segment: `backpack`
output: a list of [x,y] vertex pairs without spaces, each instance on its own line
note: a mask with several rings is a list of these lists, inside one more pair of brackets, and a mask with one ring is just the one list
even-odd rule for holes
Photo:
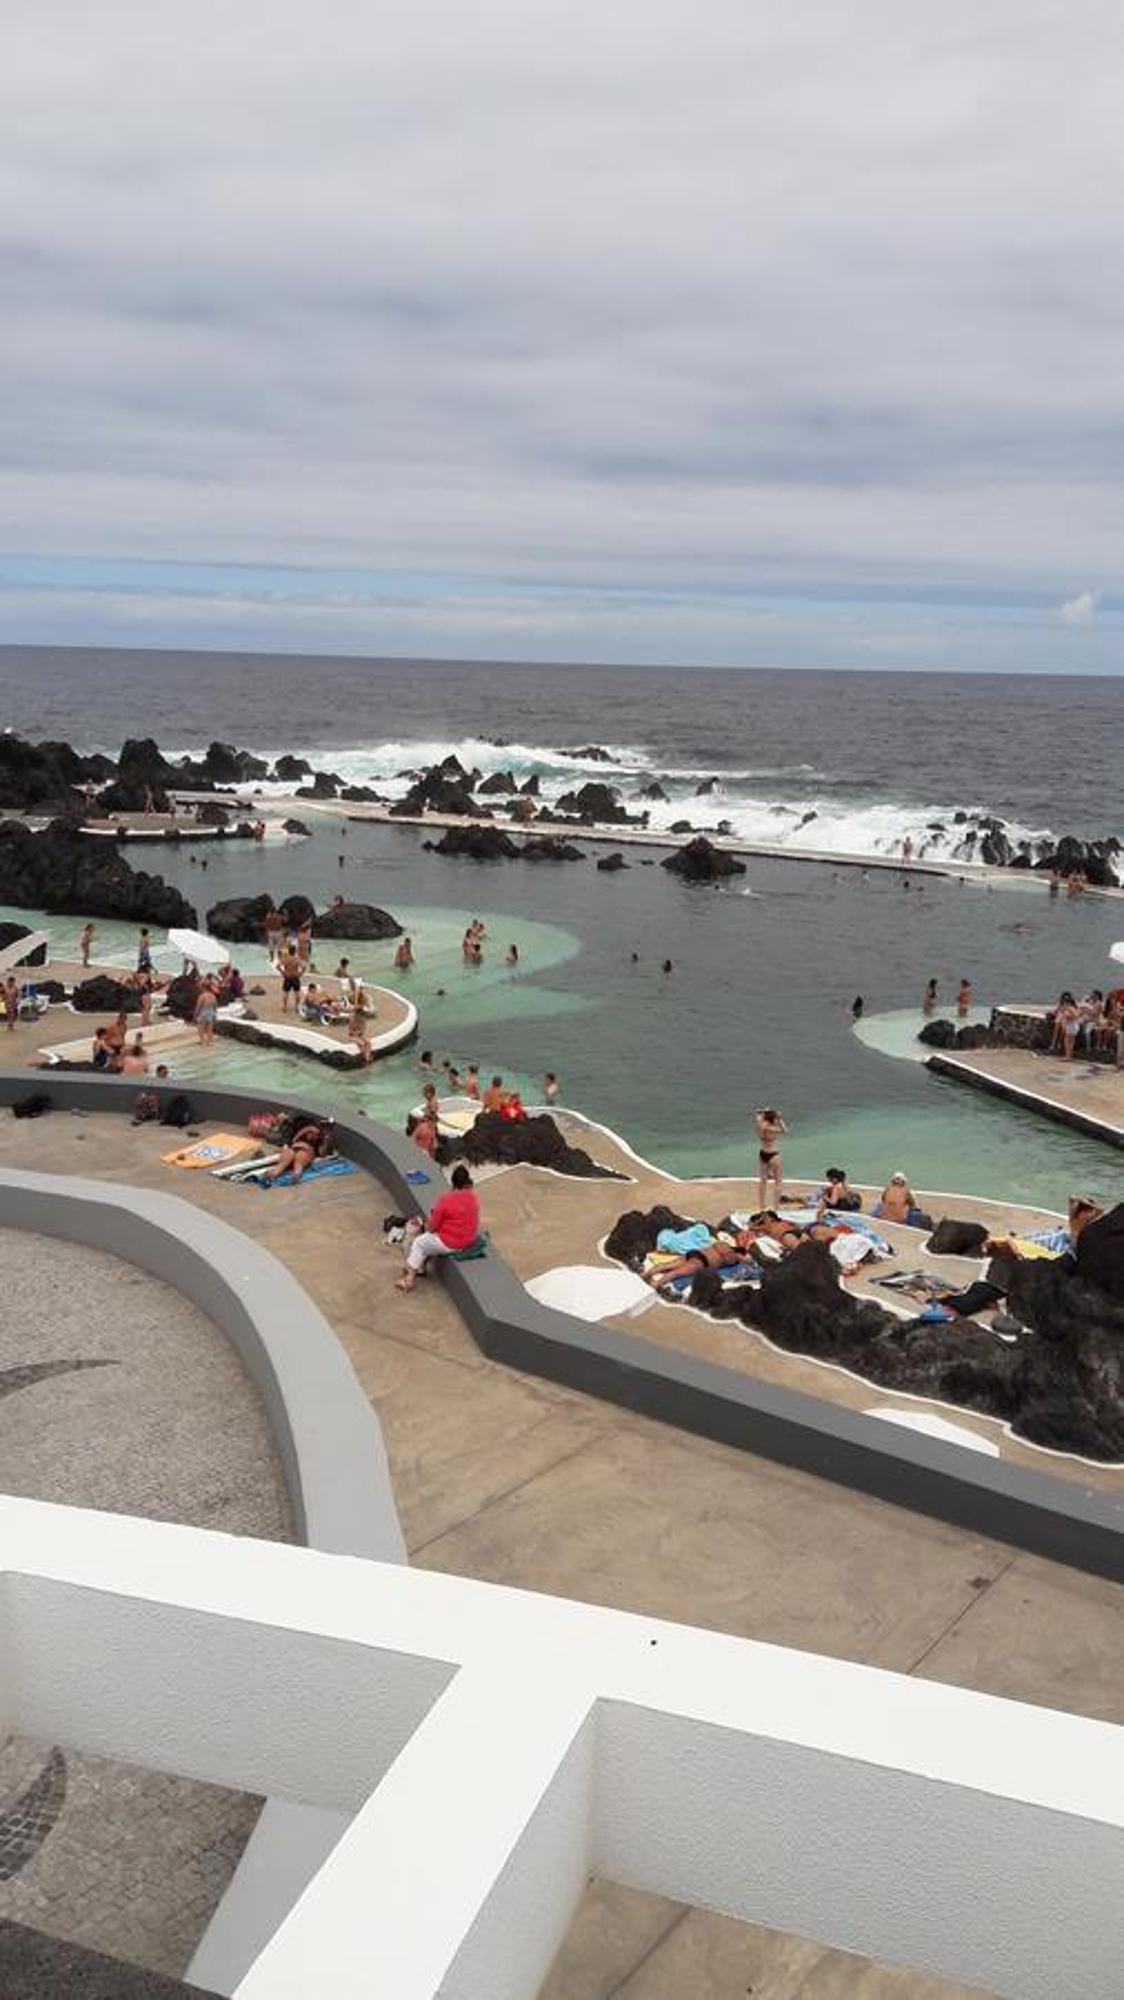
[[35,1092],[13,1103],[12,1109],[14,1117],[21,1119],[38,1117],[50,1109],[52,1100],[48,1094],[41,1092]]
[[171,1098],[164,1110],[160,1121],[162,1125],[179,1128],[190,1126],[194,1121],[194,1113],[188,1098],[180,1093]]

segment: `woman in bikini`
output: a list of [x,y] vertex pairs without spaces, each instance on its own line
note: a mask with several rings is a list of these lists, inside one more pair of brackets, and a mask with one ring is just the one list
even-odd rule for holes
[[657,1291],[662,1291],[684,1276],[696,1276],[700,1271],[717,1270],[744,1262],[744,1253],[736,1244],[715,1241],[702,1248],[688,1252],[675,1263],[660,1269],[654,1274],[651,1281]]
[[759,1142],[758,1178],[759,1210],[766,1209],[768,1183],[772,1180],[778,1201],[781,1195],[783,1180],[783,1167],[779,1144],[780,1138],[787,1135],[788,1129],[779,1111],[773,1106],[755,1111],[755,1125]]
[[283,1147],[276,1162],[268,1170],[264,1178],[270,1181],[276,1181],[287,1172],[291,1172],[293,1184],[298,1183],[314,1160],[327,1158],[334,1151],[334,1121],[307,1120],[298,1124],[289,1143]]

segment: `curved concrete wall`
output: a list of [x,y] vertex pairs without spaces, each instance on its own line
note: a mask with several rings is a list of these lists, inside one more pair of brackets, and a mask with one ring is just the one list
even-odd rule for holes
[[238,1230],[177,1196],[79,1177],[0,1169],[0,1223],[107,1251],[163,1280],[196,1304],[232,1342],[263,1400],[282,1463],[299,1540],[319,1549],[389,1561],[406,1560],[379,1422],[333,1331],[304,1290],[277,1259]]
[[[702,1435],[1094,1573],[1116,1578],[1124,1573],[1124,1496],[1105,1493],[899,1427],[608,1327],[582,1321],[536,1302],[495,1252],[465,1265],[443,1260],[440,1274],[477,1344],[488,1357]],[[444,1184],[438,1172],[427,1187],[415,1188],[406,1176],[423,1162],[416,1148],[403,1136],[362,1116],[336,1116],[339,1149],[381,1181],[395,1210],[425,1213]],[[0,1071],[0,1104],[41,1088],[59,1105],[127,1112],[137,1088],[129,1079]],[[198,1116],[242,1124],[263,1105],[260,1093],[192,1086],[189,1093]],[[306,1109],[316,1101],[313,1090],[305,1100],[287,1100],[290,1109]]]

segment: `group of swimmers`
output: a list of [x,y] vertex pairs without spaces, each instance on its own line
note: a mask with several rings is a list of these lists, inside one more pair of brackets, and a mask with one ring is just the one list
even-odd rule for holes
[[[965,1017],[970,1012],[973,996],[973,988],[970,979],[962,976],[959,982],[955,1002],[958,1015]],[[936,977],[930,977],[925,986],[922,1001],[922,1011],[926,1014],[932,1013],[939,1003],[939,985]]]
[[[486,927],[482,920],[474,919],[469,924],[462,938],[462,958],[467,965],[479,966],[484,963],[484,941],[487,935]],[[518,946],[513,942],[509,945],[503,962],[510,968],[517,967],[521,959]]]

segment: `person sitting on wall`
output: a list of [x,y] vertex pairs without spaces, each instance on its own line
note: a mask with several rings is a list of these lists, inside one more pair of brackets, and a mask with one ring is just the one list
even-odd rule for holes
[[396,1288],[403,1292],[412,1291],[419,1277],[425,1274],[427,1265],[432,1258],[470,1250],[480,1239],[480,1215],[479,1202],[467,1167],[460,1163],[453,1169],[451,1189],[439,1197],[429,1214],[427,1227],[415,1233],[408,1249],[404,1268]]

